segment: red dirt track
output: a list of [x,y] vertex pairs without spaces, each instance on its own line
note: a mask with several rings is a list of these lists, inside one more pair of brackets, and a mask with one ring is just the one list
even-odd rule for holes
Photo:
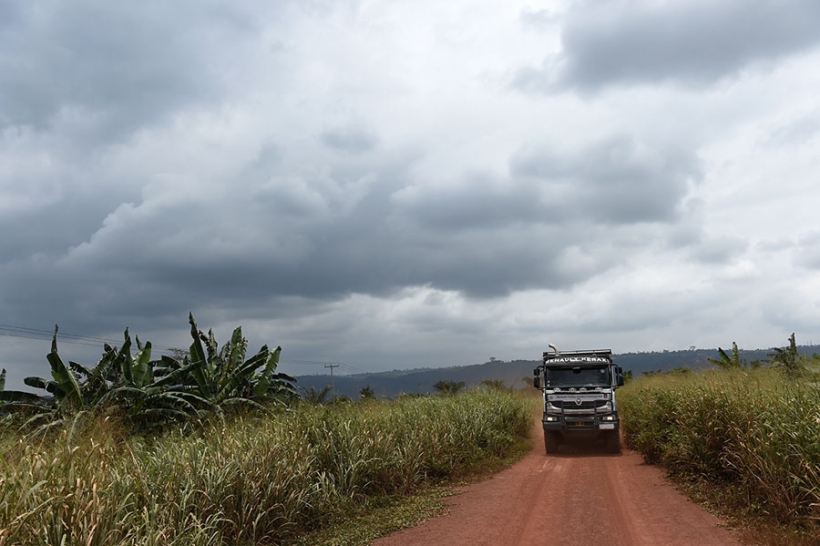
[[661,470],[645,464],[638,453],[625,449],[621,455],[603,455],[596,446],[562,446],[556,455],[545,455],[541,433],[538,429],[532,451],[518,463],[483,482],[461,488],[461,494],[448,498],[450,506],[446,515],[424,521],[417,526],[374,541],[373,546],[414,546],[423,545],[470,546],[482,545],[505,546],[551,546],[605,544],[609,546],[731,546],[740,544],[720,520],[689,501],[665,480]]

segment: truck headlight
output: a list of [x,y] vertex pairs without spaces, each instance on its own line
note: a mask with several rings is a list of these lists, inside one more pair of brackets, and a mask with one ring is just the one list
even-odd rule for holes
[[559,421],[559,417],[550,415],[548,415],[545,417],[545,421],[548,422],[555,422]]
[[615,415],[606,415],[602,417],[602,421],[607,421],[612,422],[610,421],[615,421]]

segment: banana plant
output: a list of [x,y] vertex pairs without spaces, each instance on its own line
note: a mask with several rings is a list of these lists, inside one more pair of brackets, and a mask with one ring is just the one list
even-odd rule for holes
[[132,355],[133,345],[128,329],[124,333],[124,342],[119,349],[106,344],[102,358],[93,368],[71,361],[66,365],[57,351],[57,327],[55,327],[51,350],[47,357],[51,367],[51,379],[28,377],[24,379],[26,385],[47,391],[51,397],[17,391],[5,391],[5,369],[0,374],[0,401],[4,402],[2,411],[19,412],[29,420],[23,426],[41,425],[39,430],[54,426],[70,417],[82,416],[95,412],[114,411],[135,425],[163,425],[171,421],[189,420],[205,413],[221,413],[230,406],[240,405],[265,409],[261,402],[296,398],[295,378],[276,372],[282,347],[271,351],[264,345],[257,354],[246,360],[247,341],[242,335],[241,326],[235,329],[229,343],[220,349],[212,332],[201,333],[191,313],[189,317],[193,342],[187,354],[181,360],[166,356],[153,361],[151,342],[143,344],[136,338],[136,352]]
[[61,424],[71,417],[74,424],[83,421],[88,414],[88,408],[79,381],[69,366],[64,363],[57,350],[57,339],[58,327],[55,326],[50,353],[46,356],[51,368],[51,380],[38,377],[26,377],[23,382],[28,386],[45,390],[53,396],[48,397],[21,391],[0,391],[0,399],[8,402],[3,409],[25,419],[22,425],[23,429],[34,430],[34,434],[39,434]]
[[194,387],[201,396],[222,407],[240,405],[261,407],[260,403],[263,399],[296,397],[296,391],[293,385],[296,379],[288,375],[276,372],[281,352],[281,346],[272,351],[265,345],[253,356],[246,360],[247,341],[242,335],[241,326],[234,329],[230,341],[220,349],[211,329],[206,336],[198,327],[192,313],[189,317],[193,342],[190,347],[188,357],[192,370],[190,377],[193,381],[189,386]]
[[194,393],[171,389],[195,367],[180,368],[166,375],[159,380],[155,380],[155,366],[168,358],[163,356],[160,361],[151,360],[152,347],[150,341],[143,344],[136,337],[137,353],[131,355],[132,343],[128,328],[124,333],[124,342],[119,350],[109,347],[106,354],[94,370],[97,377],[107,377],[111,379],[111,385],[106,394],[97,401],[97,407],[111,406],[118,407],[128,420],[138,425],[163,424],[168,421],[186,420],[197,416],[201,410],[215,411],[219,409],[205,399]]
[[138,336],[136,340],[138,352],[133,357],[131,353],[132,342],[127,327],[124,334],[124,340],[123,345],[119,352],[118,358],[122,379],[129,385],[138,388],[142,388],[150,385],[153,381],[153,366],[151,360],[151,354],[152,346],[150,341],[143,346],[140,342]]
[[718,351],[719,359],[707,358],[708,361],[725,370],[738,369],[744,367],[745,362],[740,359],[738,345],[733,341],[732,348],[732,353],[731,357],[719,346]]
[[24,377],[24,383],[28,386],[45,390],[53,395],[57,409],[70,413],[75,413],[86,409],[86,405],[79,382],[69,366],[64,363],[57,350],[57,337],[58,327],[55,326],[50,353],[46,356],[51,368],[52,379],[48,380],[40,377]]
[[298,395],[294,385],[296,378],[283,373],[276,373],[276,369],[278,365],[282,349],[279,345],[274,351],[268,354],[266,361],[264,370],[259,375],[255,377],[253,388],[253,393],[255,397],[272,396],[282,399],[292,398]]
[[806,370],[801,361],[796,344],[795,334],[793,332],[789,338],[789,346],[785,348],[773,348],[773,352],[768,354],[774,366],[780,368],[789,378],[796,378],[802,376]]

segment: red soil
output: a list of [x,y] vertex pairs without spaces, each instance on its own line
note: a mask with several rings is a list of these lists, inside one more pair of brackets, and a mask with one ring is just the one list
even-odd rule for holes
[[609,546],[731,546],[740,544],[734,534],[717,518],[691,502],[666,481],[661,470],[645,464],[638,453],[625,449],[621,455],[602,455],[595,446],[562,446],[558,454],[546,456],[538,429],[532,451],[518,463],[483,482],[462,488],[461,493],[448,499],[450,506],[446,515],[424,521],[414,528],[403,530],[373,542],[373,546],[410,546],[427,545],[470,546],[588,545],[605,544]]

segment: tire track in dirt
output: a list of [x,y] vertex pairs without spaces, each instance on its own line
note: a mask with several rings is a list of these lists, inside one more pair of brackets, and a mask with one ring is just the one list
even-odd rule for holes
[[415,546],[422,545],[471,546],[482,545],[505,546],[568,546],[598,544],[617,546],[736,546],[740,544],[731,531],[717,518],[691,502],[666,481],[660,469],[644,464],[640,454],[626,449],[619,455],[601,454],[596,445],[563,446],[557,455],[545,455],[541,439],[540,422],[537,422],[533,450],[519,462],[489,479],[460,489],[460,494],[447,499],[449,506],[447,515],[426,520],[417,526],[374,541],[373,546]]

